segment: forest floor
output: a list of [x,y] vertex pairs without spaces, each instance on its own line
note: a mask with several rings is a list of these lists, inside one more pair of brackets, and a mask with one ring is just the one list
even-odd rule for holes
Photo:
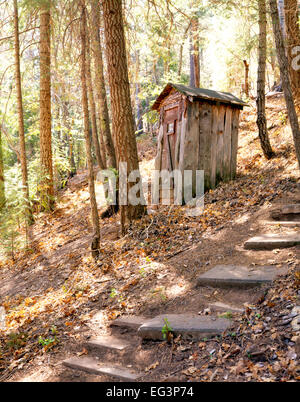
[[[107,333],[112,320],[123,315],[142,315],[150,318],[161,313],[187,312],[205,314],[208,303],[219,302],[246,307],[246,312],[233,315],[233,328],[221,341],[215,339],[202,342],[188,342],[177,338],[172,345],[162,341],[159,348],[153,341],[144,346],[147,365],[144,380],[222,381],[298,381],[300,377],[295,355],[296,340],[293,331],[281,323],[280,318],[287,314],[289,303],[299,304],[299,247],[266,251],[253,251],[244,249],[243,244],[249,237],[264,233],[294,233],[296,229],[267,224],[270,211],[274,206],[292,201],[299,190],[299,181],[297,163],[283,98],[272,98],[267,101],[267,114],[270,137],[276,156],[268,161],[263,157],[257,133],[254,102],[241,115],[237,179],[228,183],[223,183],[205,195],[205,208],[202,216],[190,217],[186,214],[186,207],[163,206],[133,224],[124,238],[120,236],[119,216],[115,216],[101,221],[101,258],[96,264],[90,254],[91,225],[89,218],[89,197],[86,172],[79,172],[59,194],[56,211],[51,214],[41,214],[30,231],[31,251],[17,253],[14,260],[2,256],[0,263],[0,303],[6,310],[6,331],[0,331],[0,381],[99,381],[95,376],[87,374],[79,375],[61,365],[62,360],[74,354],[83,355],[87,351],[80,346],[90,336]],[[219,264],[289,266],[289,272],[264,291],[224,290],[207,287],[195,288],[195,282],[199,275]],[[156,150],[155,141],[147,136],[137,140],[143,175],[150,175]],[[266,317],[271,330],[265,331],[263,324]],[[248,352],[253,347],[258,349],[257,353]]]

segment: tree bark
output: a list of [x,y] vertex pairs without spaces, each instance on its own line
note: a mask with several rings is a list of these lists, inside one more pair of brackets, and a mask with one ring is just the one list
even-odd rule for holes
[[81,19],[80,28],[81,50],[81,76],[82,98],[82,104],[84,120],[84,132],[86,148],[86,152],[88,169],[90,202],[93,231],[93,237],[91,245],[92,254],[94,258],[97,258],[99,254],[100,242],[100,225],[98,212],[95,192],[94,181],[93,163],[92,160],[91,143],[89,131],[89,120],[88,97],[87,93],[86,70],[86,24],[87,26],[86,17],[85,1],[81,0]]
[[99,140],[98,133],[96,117],[96,108],[93,89],[92,85],[91,68],[90,46],[89,42],[89,38],[86,38],[86,74],[88,94],[89,106],[91,117],[92,135],[95,152],[98,165],[100,169],[104,169],[105,165],[101,156]]
[[91,31],[92,37],[92,45],[94,60],[94,66],[96,74],[96,92],[100,129],[100,133],[103,139],[105,149],[106,161],[107,167],[117,169],[117,165],[115,149],[110,128],[110,123],[107,102],[106,90],[105,86],[103,61],[102,50],[102,46],[100,34],[100,8],[98,0],[91,0],[91,17],[92,27]]
[[244,90],[246,97],[249,97],[249,65],[247,61],[248,60],[243,60],[244,65],[245,69],[245,73],[244,86]]
[[269,0],[272,19],[273,31],[275,39],[278,61],[280,69],[282,84],[283,89],[290,123],[292,131],[294,141],[296,154],[298,162],[300,168],[300,134],[298,118],[296,113],[295,106],[290,83],[288,61],[285,52],[284,42],[282,32],[281,33],[277,4],[276,0]]
[[[127,177],[133,171],[139,172],[139,166],[136,142],[134,128],[134,120],[132,111],[126,54],[126,49],[124,29],[122,14],[122,2],[118,0],[102,0],[105,30],[105,37],[107,57],[109,82],[110,86],[112,117],[112,124],[114,136],[116,143],[118,158],[118,167],[121,161],[127,163]],[[126,205],[121,207],[121,222],[124,223],[125,216],[130,221],[141,217],[146,211],[145,205],[130,205]],[[131,188],[134,184],[128,183],[126,188]]]
[[195,75],[191,79],[191,86],[195,86],[197,88],[201,87],[200,86],[200,65],[199,44],[199,22],[198,17],[193,17],[191,21],[191,61],[192,65],[191,70],[191,75]]
[[49,0],[48,6],[45,2],[40,11],[40,146],[41,168],[41,176],[40,197],[42,209],[51,210],[54,208],[54,194],[53,173],[52,154],[51,131],[51,56],[50,17],[50,13],[51,1]]
[[25,208],[24,209],[24,213],[27,224],[31,225],[34,221],[32,212],[30,204],[29,194],[28,177],[26,154],[25,135],[24,124],[23,107],[22,96],[21,77],[20,66],[20,56],[19,33],[19,22],[18,7],[17,0],[14,0],[14,25],[15,69],[16,90],[17,96],[18,121],[20,144],[20,157],[22,178],[22,182],[24,197]]
[[140,63],[139,59],[140,59],[139,55],[139,51],[137,49],[136,53],[135,78],[135,95],[136,115],[136,129],[138,134],[136,135],[142,135],[143,133],[143,123],[142,116],[143,112],[141,102],[139,95],[141,88],[141,86],[139,80],[140,67]]
[[183,56],[183,51],[184,45],[187,39],[188,31],[189,31],[191,26],[191,22],[190,21],[186,29],[185,30],[180,47],[179,54],[178,72],[178,77],[180,80],[182,72]]
[[70,176],[73,176],[76,172],[76,167],[74,153],[74,140],[72,135],[72,131],[70,117],[70,105],[69,96],[70,90],[63,83],[62,88],[63,94],[62,116],[62,120],[63,126],[65,130],[65,140],[67,144],[67,156],[69,161],[70,169]]
[[264,154],[267,159],[270,159],[274,154],[270,144],[267,127],[267,123],[265,111],[265,95],[266,73],[266,52],[267,48],[266,33],[267,26],[266,11],[266,0],[258,0],[259,14],[259,37],[258,60],[257,90],[257,97],[256,101],[257,105],[257,124],[259,131],[259,136],[262,149]]
[[5,193],[4,174],[3,153],[2,150],[2,139],[1,126],[0,128],[0,211],[1,213],[1,209],[4,207],[5,203]]
[[285,0],[284,3],[285,23],[287,56],[288,57],[289,69],[292,90],[295,102],[299,107],[300,99],[300,70],[293,68],[293,58],[296,56],[293,53],[293,49],[298,46],[300,46],[300,33],[298,19],[298,0]]

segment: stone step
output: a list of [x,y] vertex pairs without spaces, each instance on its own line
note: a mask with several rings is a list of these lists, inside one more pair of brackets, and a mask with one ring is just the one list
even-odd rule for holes
[[286,248],[295,246],[300,244],[300,235],[294,234],[284,235],[270,234],[263,235],[251,238],[245,242],[244,246],[246,250],[247,249],[262,250],[267,249]]
[[267,225],[276,225],[288,227],[300,227],[300,221],[264,221],[263,223]]
[[99,350],[108,349],[112,350],[121,351],[128,349],[130,345],[129,343],[118,338],[113,336],[102,336],[90,340],[85,343],[85,346],[89,348],[90,349],[95,349]]
[[103,375],[119,379],[125,381],[136,381],[142,376],[124,368],[111,366],[107,365],[104,365],[94,358],[86,356],[84,357],[74,357],[67,360],[63,361],[63,365],[67,367],[72,369],[79,370],[92,374],[99,375]]
[[230,305],[220,302],[217,302],[213,303],[209,303],[208,306],[212,312],[227,313],[225,312],[239,313],[243,313],[245,309],[244,308]]
[[200,276],[197,281],[197,286],[208,286],[225,288],[230,287],[246,288],[271,283],[278,275],[283,274],[287,271],[287,268],[277,268],[274,266],[249,267],[245,266],[223,265],[218,265]]
[[275,220],[282,221],[300,221],[300,204],[287,204],[276,208],[270,211],[270,217]]
[[212,337],[222,334],[231,325],[231,321],[225,318],[219,318],[195,315],[193,314],[166,314],[164,315],[160,315],[152,319],[145,322],[138,330],[138,334],[142,339],[149,340],[163,340],[163,328],[166,324],[165,319],[167,319],[170,330],[175,336],[181,335],[184,338],[189,338],[200,339]]
[[141,316],[123,316],[125,317],[118,318],[111,322],[110,326],[115,326],[128,329],[131,330],[138,330],[139,327],[147,320],[145,317]]
[[300,214],[300,205],[299,203],[297,204],[291,204],[283,205],[281,208],[281,209],[282,214]]

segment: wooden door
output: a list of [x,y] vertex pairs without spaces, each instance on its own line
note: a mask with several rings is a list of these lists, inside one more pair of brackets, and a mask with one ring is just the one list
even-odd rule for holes
[[171,108],[165,111],[165,115],[163,127],[164,127],[164,138],[163,151],[162,164],[162,168],[171,171],[175,170],[175,149],[177,134],[178,106]]

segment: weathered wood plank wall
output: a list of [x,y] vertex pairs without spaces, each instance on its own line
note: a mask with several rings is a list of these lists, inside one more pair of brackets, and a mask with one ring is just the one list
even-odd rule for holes
[[223,171],[224,166],[223,162],[224,158],[224,132],[225,128],[224,124],[226,108],[223,104],[219,106],[218,118],[217,139],[216,159],[217,157],[216,166],[216,182],[219,182],[223,177],[224,169]]
[[236,108],[233,109],[232,128],[231,135],[232,139],[231,144],[231,179],[233,179],[236,177],[237,165],[238,142],[239,121],[240,110]]
[[204,185],[205,189],[210,189],[210,181],[211,159],[211,144],[212,122],[212,104],[205,102],[198,102],[200,110],[199,127],[199,151],[198,170],[204,170]]
[[210,185],[212,189],[214,189],[216,185],[216,181],[217,161],[217,140],[218,136],[219,116],[219,106],[213,104],[212,109],[212,122],[211,139],[211,143],[210,156],[211,160],[210,171]]
[[225,124],[223,138],[224,136],[223,148],[224,152],[223,157],[223,175],[222,180],[226,181],[230,180],[231,174],[231,139],[232,117],[232,108],[230,107],[226,107]]
[[[167,98],[162,101],[161,108],[161,123],[158,138],[157,155],[155,161],[155,169],[160,170],[166,168],[171,169],[188,170],[204,170],[205,189],[215,188],[216,184],[222,180],[226,181],[232,179],[236,176],[236,171],[238,140],[239,118],[240,109],[231,105],[195,100],[188,98],[174,90],[170,94]],[[176,123],[176,137],[166,135],[166,125],[173,119]],[[169,140],[175,143],[171,143],[172,155],[168,153],[170,148],[166,142]],[[195,181],[196,175],[193,178],[193,189],[195,190]],[[173,163],[171,166],[171,159]]]

